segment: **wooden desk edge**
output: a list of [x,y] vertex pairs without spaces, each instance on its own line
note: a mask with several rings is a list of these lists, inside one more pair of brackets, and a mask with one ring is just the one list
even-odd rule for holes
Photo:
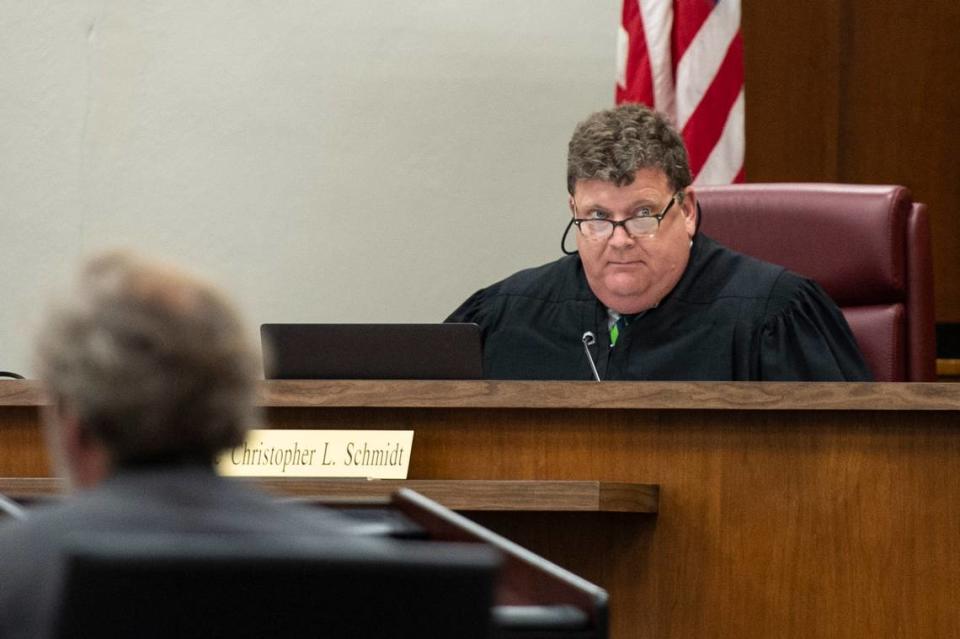
[[261,386],[261,406],[268,408],[327,407],[580,409],[722,410],[960,410],[960,388],[949,383],[733,382],[603,382],[485,381],[335,381],[265,381]]
[[[561,512],[608,512],[654,514],[659,509],[659,485],[595,481],[557,480],[347,480],[266,478],[247,478],[238,480],[251,483],[274,494],[305,498],[319,502],[326,500],[341,502],[345,499],[385,498],[401,487],[413,489],[451,509],[465,511]],[[66,487],[62,479],[46,477],[0,477],[0,494],[19,499],[41,499],[62,495]]]
[[[265,408],[332,408],[355,407],[384,408],[431,408],[466,409],[489,408],[535,409],[720,410],[935,410],[960,411],[960,385],[951,383],[834,383],[812,382],[591,382],[497,381],[328,380],[280,380],[260,382],[258,403]],[[37,407],[47,403],[38,382],[30,380],[0,380],[0,407]]]

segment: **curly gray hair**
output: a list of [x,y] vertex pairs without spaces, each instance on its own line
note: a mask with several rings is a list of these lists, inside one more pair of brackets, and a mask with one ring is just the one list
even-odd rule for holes
[[664,172],[673,190],[680,191],[692,183],[686,150],[681,136],[663,115],[639,104],[624,104],[615,108],[595,113],[577,125],[568,146],[567,177],[568,192],[572,195],[577,181],[583,179],[599,179],[622,186],[632,184],[636,170],[644,168],[659,168]]
[[212,287],[165,265],[150,262],[126,253],[112,252],[91,259],[80,273],[76,294],[51,313],[38,336],[36,347],[37,369],[54,403],[76,416],[82,427],[106,447],[115,465],[158,457],[211,461],[219,451],[241,443],[249,426],[256,420],[254,400],[257,359],[244,326],[230,304]]

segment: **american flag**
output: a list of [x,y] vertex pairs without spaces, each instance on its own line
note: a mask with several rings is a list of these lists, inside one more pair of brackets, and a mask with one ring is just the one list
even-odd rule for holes
[[696,184],[720,184],[743,181],[744,121],[743,47],[740,32],[740,0],[624,0],[618,40],[618,76],[616,94],[616,102],[640,102],[670,116],[682,134],[689,154],[690,166]]

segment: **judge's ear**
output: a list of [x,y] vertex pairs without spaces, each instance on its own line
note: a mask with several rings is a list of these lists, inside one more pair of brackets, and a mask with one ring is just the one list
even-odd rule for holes
[[698,209],[695,191],[692,187],[687,187],[684,191],[684,196],[680,205],[684,220],[684,224],[688,237],[693,238],[696,232],[697,226]]
[[568,199],[568,205],[572,216],[576,218],[575,203],[574,196],[571,194]]

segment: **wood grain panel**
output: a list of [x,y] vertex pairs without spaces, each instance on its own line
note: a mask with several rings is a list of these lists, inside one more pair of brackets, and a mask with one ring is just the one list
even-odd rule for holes
[[[915,385],[883,385],[904,402],[898,410],[787,408],[771,400],[762,408],[689,408],[530,406],[477,407],[469,396],[465,406],[314,406],[268,408],[267,417],[273,427],[414,428],[417,437],[410,470],[412,480],[474,480],[616,482],[660,485],[660,506],[656,517],[603,513],[472,513],[478,520],[610,590],[613,637],[769,637],[960,636],[960,554],[953,548],[960,525],[960,409],[929,410],[929,399],[917,394],[918,409],[909,405]],[[940,402],[956,384],[915,386],[936,390]],[[501,394],[508,405],[520,387]],[[0,427],[1,448],[9,431]],[[843,395],[850,385],[837,385]]]
[[903,184],[911,189],[916,200],[929,204],[934,258],[936,317],[939,322],[960,322],[960,218],[955,214],[960,195],[960,164],[957,160],[957,150],[960,146],[960,80],[957,69],[960,58],[960,3],[955,0],[895,1],[847,0],[842,76],[841,143],[840,181]]
[[929,205],[934,261],[936,316],[937,322],[960,322],[960,216],[956,215],[956,204],[960,199],[960,164],[956,160],[956,149],[960,148],[960,77],[955,70],[960,56],[960,4],[954,0],[884,0],[816,0],[788,5],[761,0],[743,0],[741,27],[743,33],[746,97],[746,178],[750,182],[790,181],[817,181],[905,185],[911,189],[915,199]]
[[790,4],[789,11],[780,3],[763,0],[742,0],[741,31],[744,43],[744,74],[746,97],[745,132],[746,138],[745,172],[749,182],[837,181],[839,110],[840,6],[837,0],[812,0]]
[[960,396],[956,387],[934,383],[861,383],[649,382],[507,382],[485,381],[272,381],[261,385],[260,404],[268,408],[343,407],[355,406],[425,408],[448,407],[507,408],[511,407],[540,408],[651,409],[713,409],[766,410],[770,408],[816,410],[897,410],[908,407],[912,410],[939,410],[960,408]]
[[9,407],[28,407],[33,408],[47,404],[47,398],[42,392],[42,387],[39,381],[31,380],[22,380],[2,379],[0,383],[0,406]]
[[[453,510],[498,511],[615,512],[652,514],[658,511],[659,489],[655,486],[618,482],[576,481],[403,480],[379,480],[373,481],[290,478],[245,478],[234,480],[252,484],[263,490],[283,496],[296,497],[326,503],[333,499],[351,500],[373,498],[383,500],[402,488],[409,488]],[[50,477],[0,477],[0,493],[10,497],[32,499],[64,495],[67,486],[61,479]]]
[[[890,383],[844,383],[664,382],[527,382],[459,381],[294,380],[262,382],[259,388],[259,404],[266,408],[351,407],[355,406],[421,408],[458,407],[497,408],[521,407],[525,408],[664,409],[732,409],[745,410],[792,409],[815,410],[901,410],[940,410],[960,408],[960,393],[956,387],[927,383],[898,384]],[[0,381],[0,406],[31,408],[42,404],[46,401],[35,382]]]
[[[919,636],[953,636],[960,628],[951,602],[960,592],[960,558],[951,555],[952,532],[960,522],[960,456],[960,440],[950,422],[957,414],[919,413],[906,417],[893,413],[717,412],[638,415],[633,411],[582,411],[562,417],[510,410],[475,418],[462,412],[429,426],[429,447],[444,449],[442,457],[419,461],[418,472],[441,475],[490,473],[524,477],[579,474],[614,480],[642,477],[662,485],[661,510],[655,522],[585,522],[580,517],[521,518],[516,526],[530,529],[518,539],[554,560],[610,589],[616,636],[839,637],[888,636],[907,626]],[[464,456],[480,447],[480,420],[485,426],[490,454]],[[507,443],[518,454],[506,462],[495,452]],[[517,536],[513,525],[499,531]],[[598,561],[597,549],[612,553]]]
[[[39,411],[37,407],[10,407],[0,406],[0,476],[41,476],[50,474],[51,470],[44,447],[42,431],[39,425]],[[5,384],[0,381],[0,387]]]

